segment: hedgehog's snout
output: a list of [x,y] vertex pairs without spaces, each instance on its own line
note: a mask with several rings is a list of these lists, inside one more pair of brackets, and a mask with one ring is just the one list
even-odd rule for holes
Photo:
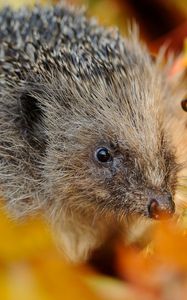
[[150,194],[148,197],[148,205],[147,203],[148,215],[149,217],[158,220],[163,219],[167,219],[173,216],[173,215],[175,211],[175,205],[172,198],[172,195],[169,193],[162,194],[150,193]]

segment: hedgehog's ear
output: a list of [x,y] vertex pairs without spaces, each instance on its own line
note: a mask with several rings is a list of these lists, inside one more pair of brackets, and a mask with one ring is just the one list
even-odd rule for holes
[[44,147],[45,143],[45,139],[43,127],[43,112],[38,100],[32,94],[27,91],[25,91],[20,95],[19,100],[18,110],[19,120],[19,125],[21,132],[22,136],[24,137],[31,146],[39,148]]

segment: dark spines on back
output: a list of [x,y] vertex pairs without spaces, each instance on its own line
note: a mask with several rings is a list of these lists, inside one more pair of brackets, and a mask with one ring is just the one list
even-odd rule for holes
[[82,12],[74,9],[63,6],[48,7],[42,8],[37,6],[33,9],[23,8],[15,12],[8,8],[6,8],[0,12],[0,42],[1,46],[0,56],[2,73],[7,74],[14,74],[23,80],[25,72],[27,74],[29,69],[33,69],[34,65],[41,69],[46,70],[55,68],[66,73],[69,75],[84,78],[90,75],[101,76],[107,77],[107,73],[120,69],[124,69],[129,65],[136,65],[138,59],[132,55],[128,55],[128,48],[124,45],[124,41],[119,35],[117,31],[105,29],[97,25],[97,23],[94,19],[88,20]]
[[[11,50],[16,49],[16,53],[18,57],[18,50],[20,53],[20,59],[24,59],[22,56],[27,54],[31,63],[40,59],[44,66],[54,64],[53,58],[55,61],[55,65],[63,66],[69,70],[69,63],[77,69],[90,68],[92,67],[92,60],[98,60],[98,63],[109,63],[109,52],[114,52],[117,45],[117,40],[111,39],[110,34],[97,26],[93,20],[89,22],[81,12],[75,12],[64,7],[62,8],[57,6],[53,8],[45,8],[35,7],[32,11],[24,8],[14,13],[10,8],[5,8],[0,15],[0,38],[1,44],[4,43],[8,44],[7,50],[4,45],[2,55],[12,56]],[[48,49],[50,53],[48,54]],[[44,52],[42,57],[42,52]]]

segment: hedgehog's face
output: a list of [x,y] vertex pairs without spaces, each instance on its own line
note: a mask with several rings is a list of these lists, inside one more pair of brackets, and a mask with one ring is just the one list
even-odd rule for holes
[[[120,78],[118,73],[106,81],[102,78],[98,80],[97,85],[88,85],[82,81],[76,83],[62,79],[60,75],[56,83],[53,78],[51,85],[45,83],[45,94],[41,91],[39,100],[42,105],[43,112],[38,111],[38,105],[33,107],[33,101],[26,100],[30,116],[28,123],[34,118],[29,105],[31,101],[33,111],[40,114],[40,118],[30,130],[36,132],[31,142],[39,139],[39,130],[42,136],[45,128],[46,150],[42,157],[44,168],[44,184],[49,190],[53,210],[73,211],[82,212],[97,210],[100,215],[109,212],[115,213],[117,216],[137,214],[149,217],[157,218],[162,214],[172,215],[174,211],[173,194],[175,188],[176,174],[174,158],[163,129],[162,114],[159,110],[157,101],[160,96],[161,87],[158,78],[149,80],[144,82],[145,89],[142,89],[139,73],[133,72],[133,78],[126,87],[127,76],[122,73]],[[149,79],[147,73],[143,78]],[[136,80],[136,90],[133,84]]]
[[63,144],[57,148],[53,147],[53,151],[49,150],[48,154],[53,156],[50,158],[50,172],[53,161],[53,170],[49,177],[51,183],[54,179],[55,188],[54,195],[57,199],[61,198],[61,203],[65,204],[72,209],[85,211],[91,207],[98,211],[98,215],[110,212],[120,217],[123,215],[132,215],[136,214],[157,219],[162,215],[168,216],[174,213],[173,191],[175,178],[172,163],[173,158],[169,156],[164,147],[160,151],[155,158],[155,162],[147,159],[136,149],[130,148],[127,141],[117,140],[108,131],[108,136],[102,136],[102,127],[99,134],[99,127],[96,123],[92,128],[71,128],[71,136],[66,140],[65,147]]
[[[154,88],[150,95],[140,88],[136,95],[132,88],[132,94],[128,95],[129,91],[123,86],[123,82],[114,81],[113,86],[103,86],[103,80],[99,87],[95,87],[89,95],[89,100],[81,99],[74,103],[73,113],[67,115],[66,124],[62,123],[63,127],[55,130],[59,133],[52,137],[52,152],[49,148],[50,168],[55,161],[50,177],[50,183],[53,178],[57,193],[62,198],[61,203],[67,203],[68,208],[86,211],[87,208],[94,207],[99,213],[112,212],[119,216],[137,214],[153,218],[159,218],[159,215],[172,215],[174,211],[173,195],[176,182],[176,168],[173,154],[160,121],[161,113],[158,109],[158,104],[154,104]],[[56,148],[57,139],[58,143]]]
[[[149,166],[150,170],[146,171],[146,162],[139,156],[138,151],[132,150],[123,143],[117,142],[116,144],[112,143],[104,143],[102,147],[101,145],[95,147],[92,159],[95,166],[95,175],[93,176],[98,183],[102,183],[104,189],[107,195],[103,197],[98,197],[98,202],[105,208],[109,208],[120,214],[124,215],[139,214],[156,219],[162,216],[168,216],[173,214],[174,210],[174,205],[172,192],[172,185],[173,175],[170,169],[170,160],[168,163],[166,156],[165,158],[161,155],[157,159],[164,161],[165,165],[168,164],[166,167],[170,174],[163,177],[163,170],[161,169],[154,186],[153,181],[155,179],[149,180],[151,170],[158,161],[151,162]],[[152,176],[155,176],[154,170]]]

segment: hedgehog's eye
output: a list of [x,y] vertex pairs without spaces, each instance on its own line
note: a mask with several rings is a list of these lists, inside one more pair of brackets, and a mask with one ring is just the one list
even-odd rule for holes
[[187,99],[185,99],[181,101],[182,110],[183,109],[186,113],[187,111]]
[[107,148],[103,147],[100,147],[102,148],[98,148],[96,151],[96,157],[98,161],[104,163],[108,162],[112,160],[112,155],[111,155],[109,150]]

